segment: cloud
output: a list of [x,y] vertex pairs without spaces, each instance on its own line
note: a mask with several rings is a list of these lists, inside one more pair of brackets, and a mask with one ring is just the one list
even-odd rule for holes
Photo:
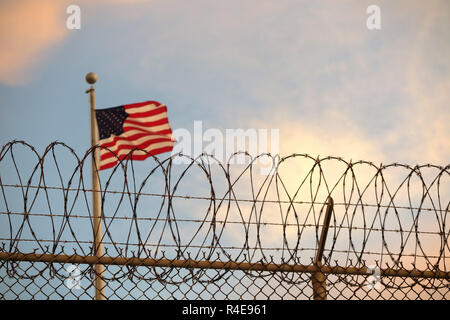
[[[4,1],[0,2],[0,40],[2,44],[2,49],[0,52],[0,83],[12,86],[17,85],[24,85],[30,82],[33,78],[33,69],[41,63],[46,61],[51,50],[57,44],[67,38],[70,33],[66,26],[66,20],[68,16],[66,12],[66,7],[73,3],[67,0],[60,1],[48,0],[24,0],[20,1]],[[84,10],[83,5],[88,6],[87,10],[102,9],[98,7],[106,5],[106,1],[100,0],[95,2],[83,0],[78,3]],[[149,2],[149,0],[115,0],[107,2],[108,4],[127,5]]]
[[143,3],[147,3],[153,0],[103,0],[101,1],[109,3],[126,4]]
[[[363,27],[358,28],[355,21],[362,17],[353,11],[343,15],[349,21],[344,25],[339,14],[330,15],[330,11],[316,14],[324,21],[331,21],[338,26],[327,40],[311,30],[316,39],[303,44],[308,53],[288,60],[270,72],[274,82],[267,81],[261,82],[249,91],[262,111],[255,116],[261,120],[257,127],[279,128],[283,152],[301,152],[324,155],[337,155],[349,159],[364,159],[376,162],[431,163],[446,165],[450,156],[449,129],[450,113],[447,105],[450,88],[450,64],[446,58],[450,53],[450,45],[441,38],[448,33],[449,10],[439,10],[440,5],[420,5],[416,3],[406,15],[399,6],[390,7],[386,4],[382,5],[384,21],[383,29],[377,33],[369,32]],[[289,52],[295,42],[278,42],[276,48],[283,48],[282,52]],[[313,55],[316,46],[330,46],[329,52],[325,56],[322,49]],[[250,110],[246,106],[239,104],[236,110]],[[295,61],[308,61],[301,68]],[[346,43],[345,38],[351,39],[351,43]],[[276,99],[283,102],[273,104]],[[335,42],[338,49],[332,47]]]
[[42,61],[45,55],[51,47],[66,37],[68,31],[65,26],[65,11],[64,2],[48,0],[38,1],[26,0],[24,1],[9,1],[0,3],[0,37],[2,45],[2,49],[0,52],[0,82],[9,85],[24,85],[33,77],[31,72],[37,63]]
[[[448,106],[448,98],[450,90],[450,64],[447,57],[450,53],[450,43],[441,40],[441,32],[447,32],[450,18],[449,10],[439,10],[439,7],[435,6],[425,12],[421,30],[414,44],[414,48],[408,62],[407,72],[408,78],[406,91],[410,98],[411,106],[404,114],[402,127],[404,134],[404,140],[410,149],[410,153],[421,156],[424,161],[444,164],[450,157],[450,144],[449,140],[450,134],[450,114]],[[432,50],[429,48],[437,48]]]

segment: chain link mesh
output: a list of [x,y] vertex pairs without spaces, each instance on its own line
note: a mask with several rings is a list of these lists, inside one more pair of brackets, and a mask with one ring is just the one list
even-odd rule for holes
[[[311,277],[324,276],[327,299],[450,299],[448,263],[448,216],[450,201],[449,167],[428,164],[414,167],[402,164],[376,165],[367,161],[349,162],[337,157],[315,158],[305,154],[294,154],[280,159],[266,154],[253,157],[245,153],[233,154],[226,167],[207,154],[194,158],[178,154],[163,160],[156,157],[140,163],[124,159],[114,168],[98,174],[101,184],[101,206],[104,256],[97,257],[94,249],[91,199],[93,191],[85,185],[85,176],[90,177],[91,148],[81,158],[67,145],[54,142],[41,155],[25,142],[15,141],[2,146],[0,157],[0,299],[95,299],[95,276],[104,279],[104,295],[108,299],[313,299],[316,294]],[[334,199],[330,224],[323,248],[323,259],[315,261],[329,197]],[[94,264],[104,266],[104,274],[96,274]],[[239,156],[247,161],[244,165],[232,164]]]

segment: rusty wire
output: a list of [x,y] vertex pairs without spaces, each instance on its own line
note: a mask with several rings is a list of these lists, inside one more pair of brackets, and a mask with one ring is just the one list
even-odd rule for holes
[[[235,153],[225,166],[208,154],[194,158],[179,154],[164,158],[154,157],[138,164],[131,160],[123,160],[113,169],[100,173],[102,206],[104,259],[100,262],[106,266],[105,278],[108,298],[142,298],[153,299],[188,298],[211,299],[229,298],[308,299],[312,297],[309,274],[318,270],[313,259],[318,243],[327,197],[335,198],[334,209],[321,267],[327,275],[329,297],[336,299],[448,299],[450,295],[447,264],[449,260],[448,223],[450,184],[450,167],[429,164],[413,166],[402,164],[377,165],[367,161],[352,162],[336,157],[315,158],[306,154],[293,154],[279,160],[267,154],[252,157],[247,153]],[[91,189],[84,179],[90,180],[90,160],[92,148],[81,157],[66,144],[58,142],[51,143],[41,155],[30,145],[22,141],[13,141],[3,146],[0,153],[0,280],[0,298],[91,298],[93,294],[92,280],[93,266]],[[68,276],[66,266],[71,263],[80,264],[80,275],[88,285],[77,294],[64,286]],[[382,290],[367,290],[367,270],[370,265],[380,269]],[[257,163],[264,156],[272,160],[271,175],[257,175]],[[242,156],[248,161],[242,166],[230,165],[232,158]],[[303,162],[292,171],[283,172],[295,159]],[[286,272],[286,265],[294,268],[297,272]],[[204,194],[192,194],[200,188]],[[180,159],[186,160],[184,164],[175,164]],[[202,263],[190,266],[187,261]],[[20,152],[28,152],[26,160]],[[132,264],[129,259],[138,259]]]

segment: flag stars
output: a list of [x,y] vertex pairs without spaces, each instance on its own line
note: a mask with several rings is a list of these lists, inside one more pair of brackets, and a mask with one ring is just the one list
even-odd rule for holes
[[99,136],[100,139],[104,139],[109,137],[113,134],[117,136],[123,133],[123,124],[128,115],[125,111],[125,108],[122,106],[116,107],[96,110],[96,117],[98,126]]

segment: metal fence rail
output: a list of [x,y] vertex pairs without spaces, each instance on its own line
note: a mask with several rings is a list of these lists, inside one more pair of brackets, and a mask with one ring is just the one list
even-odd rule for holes
[[[265,154],[254,157],[244,153],[234,154],[226,166],[206,154],[195,158],[177,154],[162,160],[156,157],[140,163],[124,160],[113,169],[99,173],[101,191],[103,255],[96,257],[93,239],[95,233],[90,198],[93,191],[85,183],[86,170],[90,170],[91,148],[81,157],[63,143],[51,143],[41,155],[26,142],[14,141],[3,146],[0,153],[0,299],[94,299],[97,283],[104,283],[103,295],[109,299],[449,299],[449,224],[450,166],[424,165],[412,167],[400,164],[378,165],[365,161],[349,162],[337,157],[315,158],[305,154],[296,154],[280,159]],[[241,165],[230,165],[238,157],[247,161]],[[102,274],[96,273],[96,265],[105,266]]]

